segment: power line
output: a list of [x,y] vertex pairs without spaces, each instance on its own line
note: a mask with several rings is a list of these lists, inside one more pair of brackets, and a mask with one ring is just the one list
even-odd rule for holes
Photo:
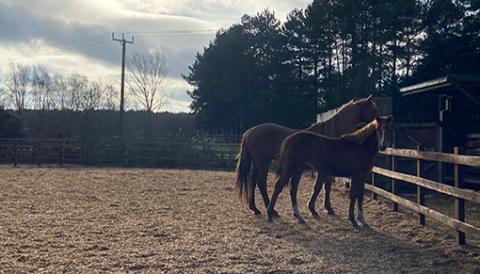
[[[30,49],[25,49],[21,52],[14,55],[8,54],[0,55],[0,63],[4,63],[10,60],[22,57],[33,57],[34,54],[52,54],[58,52],[58,49],[65,50],[72,50],[104,43],[109,42],[105,38],[106,33],[99,33],[95,34],[89,35],[80,38],[71,39],[63,41],[46,42],[46,45]],[[189,36],[202,35],[208,35],[213,34],[216,29],[189,29],[185,30],[176,30],[154,31],[139,31],[137,36],[146,38],[153,37]]]
[[78,43],[101,40],[101,39],[105,39],[105,35],[109,33],[98,33],[98,34],[83,36],[85,37],[73,39],[61,41],[53,41],[49,42],[44,39],[36,39],[36,41],[42,41],[46,44],[41,46],[37,47],[36,46],[34,50],[31,49],[23,50],[23,53],[26,53],[26,51],[37,52],[54,47],[60,48],[74,46],[78,44]]
[[63,51],[69,51],[88,47],[106,43],[110,41],[109,39],[104,38],[97,40],[85,41],[81,43],[73,45],[61,47],[53,48],[46,48],[42,51],[43,50],[30,50],[30,52],[23,52],[23,54],[15,54],[17,55],[5,54],[0,57],[0,63],[8,62],[13,59],[34,57],[36,55],[46,55],[58,53],[59,49]]

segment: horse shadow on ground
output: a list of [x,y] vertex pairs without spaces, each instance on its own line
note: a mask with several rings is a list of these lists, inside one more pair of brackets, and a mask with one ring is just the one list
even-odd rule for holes
[[313,258],[320,260],[326,265],[327,269],[358,273],[457,273],[463,267],[462,263],[443,250],[436,248],[426,248],[398,238],[394,235],[384,233],[373,226],[357,228],[353,228],[347,219],[339,216],[322,216],[318,219],[308,218],[307,224],[297,224],[291,216],[283,216],[270,223],[263,218],[257,218],[256,223],[258,232],[274,238],[288,241],[302,250],[306,250]]

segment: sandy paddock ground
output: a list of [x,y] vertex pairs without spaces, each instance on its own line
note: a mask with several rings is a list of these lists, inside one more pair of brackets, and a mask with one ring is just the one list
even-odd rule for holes
[[[175,273],[480,273],[480,240],[467,238],[468,245],[462,249],[456,246],[453,233],[447,228],[430,222],[424,227],[417,225],[415,215],[402,211],[392,213],[390,203],[366,199],[366,218],[372,228],[353,229],[347,219],[348,191],[340,184],[334,185],[332,202],[337,214],[331,217],[322,212],[319,220],[312,219],[305,208],[313,185],[313,178],[304,176],[300,188],[299,204],[307,220],[307,225],[298,224],[291,213],[288,191],[282,193],[277,207],[282,217],[268,224],[264,215],[257,217],[234,198],[234,174],[230,172],[152,169],[90,168],[23,168],[0,167],[0,272],[8,273],[43,272],[57,273],[126,272]],[[479,213],[473,209],[467,215]]]

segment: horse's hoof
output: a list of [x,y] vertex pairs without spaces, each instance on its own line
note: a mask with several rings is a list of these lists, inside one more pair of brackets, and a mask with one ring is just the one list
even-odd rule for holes
[[298,219],[296,220],[298,220],[300,224],[305,224],[306,222],[302,215],[300,214],[294,214],[294,217]]
[[353,227],[356,228],[358,228],[358,224],[354,219],[350,219],[351,222]]
[[272,223],[273,221],[273,217],[269,212],[267,215],[267,222]]
[[320,216],[319,215],[316,211],[311,211],[311,214],[314,219],[319,219]]
[[253,211],[254,215],[261,215],[262,213],[262,212],[255,208],[254,209],[250,209]]
[[331,208],[326,208],[325,211],[326,214],[334,216],[332,215],[335,215],[335,211]]
[[368,228],[371,227],[367,224],[369,223],[363,222],[359,222],[359,225],[364,228]]
[[276,218],[280,217],[279,213],[277,211],[273,210],[268,214],[274,218]]

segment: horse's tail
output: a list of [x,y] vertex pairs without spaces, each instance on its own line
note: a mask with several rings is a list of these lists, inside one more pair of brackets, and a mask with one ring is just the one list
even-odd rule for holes
[[236,169],[236,192],[241,202],[242,201],[248,201],[248,179],[251,168],[252,162],[251,156],[246,147],[245,134],[241,141],[240,151],[236,158],[237,162]]

